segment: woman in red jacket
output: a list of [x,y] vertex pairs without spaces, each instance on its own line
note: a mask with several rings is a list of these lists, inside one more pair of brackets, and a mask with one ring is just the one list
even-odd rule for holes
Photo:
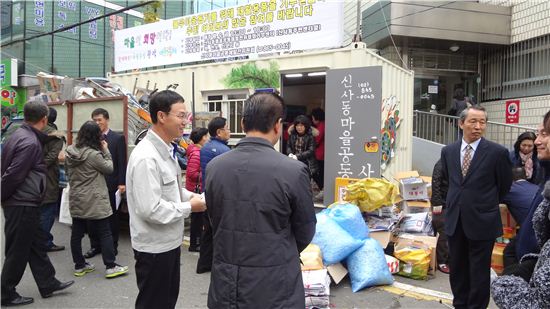
[[[185,184],[188,191],[199,193],[202,192],[200,176],[201,175],[200,152],[201,147],[209,140],[208,131],[206,128],[194,128],[190,134],[190,138],[193,143],[188,146],[186,154],[188,160],[186,172],[186,180]],[[199,252],[200,248],[200,241],[203,222],[203,213],[199,212],[197,213],[191,213],[190,236],[190,242],[189,251],[195,252]]]

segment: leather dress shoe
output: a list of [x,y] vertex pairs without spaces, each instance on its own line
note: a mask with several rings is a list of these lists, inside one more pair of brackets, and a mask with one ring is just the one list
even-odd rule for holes
[[48,248],[47,251],[48,252],[50,252],[61,251],[65,249],[65,246],[59,246],[54,244],[54,245]]
[[43,298],[48,298],[52,296],[54,292],[60,291],[65,289],[69,287],[74,284],[74,281],[72,279],[71,281],[63,282],[59,282],[55,287],[42,290],[40,293]]
[[97,248],[91,248],[91,249],[87,251],[84,255],[84,257],[88,259],[93,257],[101,253],[101,250]]
[[4,299],[1,303],[2,306],[6,306],[6,307],[10,306],[14,306],[25,305],[30,304],[34,302],[34,299],[30,297],[19,296],[9,301],[6,300],[5,302]]

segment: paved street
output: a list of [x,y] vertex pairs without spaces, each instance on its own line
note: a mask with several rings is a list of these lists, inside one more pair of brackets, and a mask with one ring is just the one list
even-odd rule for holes
[[[117,262],[121,264],[130,266],[130,272],[127,276],[108,280],[104,278],[104,268],[100,255],[90,259],[96,266],[96,271],[80,278],[76,278],[72,274],[73,265],[69,249],[70,227],[57,223],[53,229],[56,244],[67,246],[65,251],[50,253],[50,257],[57,271],[57,277],[62,280],[76,280],[75,285],[53,297],[48,299],[41,299],[28,267],[18,290],[21,295],[35,297],[35,303],[23,308],[129,308],[133,307],[137,291],[134,269],[134,262],[128,232],[122,231]],[[331,287],[331,308],[449,308],[450,306],[439,302],[436,297],[432,300],[424,294],[412,294],[419,296],[420,300],[410,296],[403,296],[408,285],[449,293],[448,275],[438,273],[436,278],[426,281],[409,280],[401,277],[395,276],[398,286],[394,287],[374,288],[363,290],[357,293],[352,293],[349,278],[345,278],[339,285]],[[179,299],[177,304],[178,308],[205,308],[210,274],[196,274],[194,270],[198,257],[198,253],[189,253],[185,246],[182,252],[182,261],[181,283]],[[89,242],[86,237],[83,242],[84,251],[89,248]]]

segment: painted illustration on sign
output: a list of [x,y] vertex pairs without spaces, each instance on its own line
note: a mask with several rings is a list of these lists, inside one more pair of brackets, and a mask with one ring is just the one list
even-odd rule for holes
[[309,0],[299,1],[277,0],[255,0],[250,3],[156,22],[115,32],[115,71],[130,70],[154,66],[212,60],[313,49],[338,47],[342,46],[343,30],[343,1],[327,1]]
[[396,96],[392,95],[389,97],[382,100],[382,115],[384,116],[383,125],[381,132],[381,169],[384,170],[388,166],[395,154],[395,150],[397,134],[397,130],[401,123],[401,119],[399,116],[399,106],[400,102]]
[[232,69],[231,71],[222,81],[226,87],[230,89],[243,88],[250,88],[254,89],[263,88],[279,88],[280,84],[279,71],[279,65],[274,61],[270,61],[269,68],[260,68],[254,63],[247,63]]

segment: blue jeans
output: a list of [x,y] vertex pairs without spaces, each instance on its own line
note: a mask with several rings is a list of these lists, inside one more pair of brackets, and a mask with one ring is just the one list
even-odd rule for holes
[[56,215],[58,212],[58,202],[53,202],[55,203],[50,203],[44,204],[40,206],[41,211],[40,222],[40,226],[42,230],[46,233],[47,237],[46,247],[49,248],[53,247],[54,243],[53,242],[53,236],[50,232],[54,224]]

